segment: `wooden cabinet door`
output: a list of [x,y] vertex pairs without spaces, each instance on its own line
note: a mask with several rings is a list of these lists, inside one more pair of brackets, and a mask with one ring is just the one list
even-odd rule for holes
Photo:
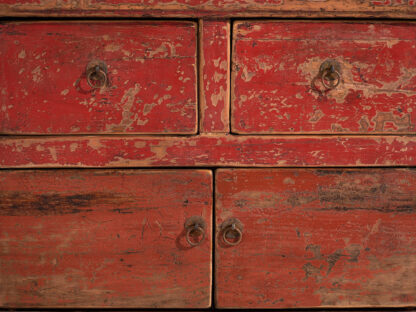
[[223,308],[297,308],[320,307],[382,307],[410,306],[416,303],[416,169],[327,169],[323,170],[309,169],[224,169],[216,172],[216,264],[215,289],[217,306]]
[[2,171],[0,175],[0,286],[0,307],[100,307],[175,308],[208,308],[211,303],[211,253],[212,183],[211,171],[204,170],[66,170]]
[[194,134],[197,128],[196,51],[196,22],[151,21],[129,22],[118,21],[100,22],[74,22],[13,22],[0,25],[0,133],[15,134],[101,134],[105,133]]
[[239,133],[275,134],[280,133],[298,134],[305,133],[414,133],[416,129],[416,40],[415,35],[416,25],[412,23],[331,22],[241,21],[234,24],[232,83],[232,131]]

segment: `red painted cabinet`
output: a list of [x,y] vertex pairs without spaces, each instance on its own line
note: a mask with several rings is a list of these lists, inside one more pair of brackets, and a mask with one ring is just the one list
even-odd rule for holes
[[416,305],[416,198],[415,193],[416,171],[412,169],[220,169],[216,174],[216,256],[215,286],[216,306],[223,308],[276,308],[410,306]]
[[0,307],[119,307],[164,308],[205,308],[211,305],[211,261],[212,179],[211,172],[206,170],[95,170],[31,171],[1,171],[0,176],[0,265]]
[[196,23],[190,22],[148,21],[128,22],[121,21],[99,22],[34,22],[6,23],[0,26],[0,133],[13,134],[100,134],[107,133],[194,134],[197,130],[197,107],[196,70],[197,56]]
[[243,21],[234,23],[232,70],[232,132],[244,134],[273,134],[350,133],[354,134],[377,133],[414,133],[416,129],[416,39],[414,35],[416,26],[412,23],[331,22]]
[[416,23],[416,1],[300,0],[110,0],[59,1],[55,0],[0,0],[0,170],[0,309],[106,309],[307,309],[416,307]]

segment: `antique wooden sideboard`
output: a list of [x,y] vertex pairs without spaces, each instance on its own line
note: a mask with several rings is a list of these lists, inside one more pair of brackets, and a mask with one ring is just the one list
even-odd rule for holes
[[416,20],[416,0],[0,0],[0,293],[0,308],[212,308],[411,308],[416,306]]

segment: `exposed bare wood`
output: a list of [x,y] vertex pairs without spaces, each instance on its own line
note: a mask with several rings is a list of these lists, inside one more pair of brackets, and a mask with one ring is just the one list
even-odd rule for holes
[[412,23],[336,22],[316,22],[242,21],[234,24],[232,127],[233,132],[246,134],[309,133],[358,133],[362,134],[403,133],[416,133],[416,112],[414,108],[416,101],[416,60],[416,40],[415,36],[416,24]]
[[200,20],[200,27],[199,35],[200,43],[200,132],[205,133],[228,133],[230,129],[230,118],[229,114],[230,108],[229,104],[230,92],[230,21],[222,21]]
[[416,14],[415,0],[345,0],[341,1],[335,0],[318,1],[314,0],[245,0],[233,1],[221,0],[217,1],[207,0],[170,0],[166,1],[158,0],[154,1],[142,0],[114,0],[110,1],[88,0],[69,0],[65,1],[51,0],[25,0],[21,1],[11,0],[0,0],[0,14],[6,16],[103,16],[167,17],[280,17],[379,17],[402,18],[414,18]]
[[147,137],[143,136],[105,137],[39,137],[27,138],[5,137],[0,140],[0,167],[5,168],[62,167],[150,167],[154,166],[171,167],[181,166],[194,167],[234,167],[257,166],[261,167],[294,166],[346,166],[350,167],[361,166],[416,166],[416,136],[263,136],[205,135],[192,137]]
[[[100,134],[104,133],[193,134],[197,132],[197,92],[196,73],[197,27],[195,22],[144,21],[138,22],[33,22],[7,23],[0,26],[0,126],[0,133],[17,134]],[[88,64],[93,64],[90,81],[97,77],[98,87],[103,84],[101,88],[94,88],[88,85]]]
[[[212,183],[211,171],[202,170],[77,170],[35,171],[0,171],[0,286],[0,307],[72,307],[197,308],[208,308],[211,303],[211,253]],[[205,238],[199,246],[191,247],[186,240],[185,220],[194,216],[202,217],[205,222]]]
[[[226,169],[217,171],[216,178],[216,296],[217,306],[221,308],[293,308],[324,307],[404,307],[416,304],[416,215],[416,169],[407,169]],[[237,218],[243,226],[241,243],[233,247],[226,244],[221,233],[221,225],[231,218]],[[229,231],[230,240],[238,234]]]

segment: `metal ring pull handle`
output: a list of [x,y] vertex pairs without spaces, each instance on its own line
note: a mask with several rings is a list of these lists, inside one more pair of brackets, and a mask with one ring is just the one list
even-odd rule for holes
[[322,74],[321,79],[322,83],[326,89],[330,90],[336,88],[339,84],[341,80],[341,76],[339,72],[333,69],[331,70],[325,70]]
[[86,68],[86,76],[87,82],[89,86],[95,89],[99,89],[106,86],[108,82],[107,71],[107,67],[105,63],[101,61],[97,60],[94,60],[89,63]]
[[[223,223],[221,227],[222,229],[222,238],[224,243],[229,246],[234,246],[238,245],[242,241],[243,235],[243,226],[241,222],[237,219],[233,218],[230,218]],[[234,238],[234,240],[230,240],[230,236]]]
[[341,80],[341,67],[339,63],[337,61],[333,60],[327,60],[321,64],[319,74],[322,83],[326,90],[330,90],[334,89],[340,84]]
[[[229,227],[223,231],[223,241],[228,245],[233,246],[237,245],[241,242],[242,238],[243,235],[241,230],[236,227],[234,223],[233,225]],[[230,241],[227,237],[227,236],[232,233],[235,234],[232,236],[236,236],[234,235],[237,234],[237,240],[233,242],[234,241]]]
[[[194,216],[186,220],[184,227],[185,227],[186,233],[185,237],[188,244],[193,247],[200,245],[204,240],[205,238],[206,233],[205,235],[206,224],[202,217]],[[201,237],[196,241],[192,240],[191,236]]]

